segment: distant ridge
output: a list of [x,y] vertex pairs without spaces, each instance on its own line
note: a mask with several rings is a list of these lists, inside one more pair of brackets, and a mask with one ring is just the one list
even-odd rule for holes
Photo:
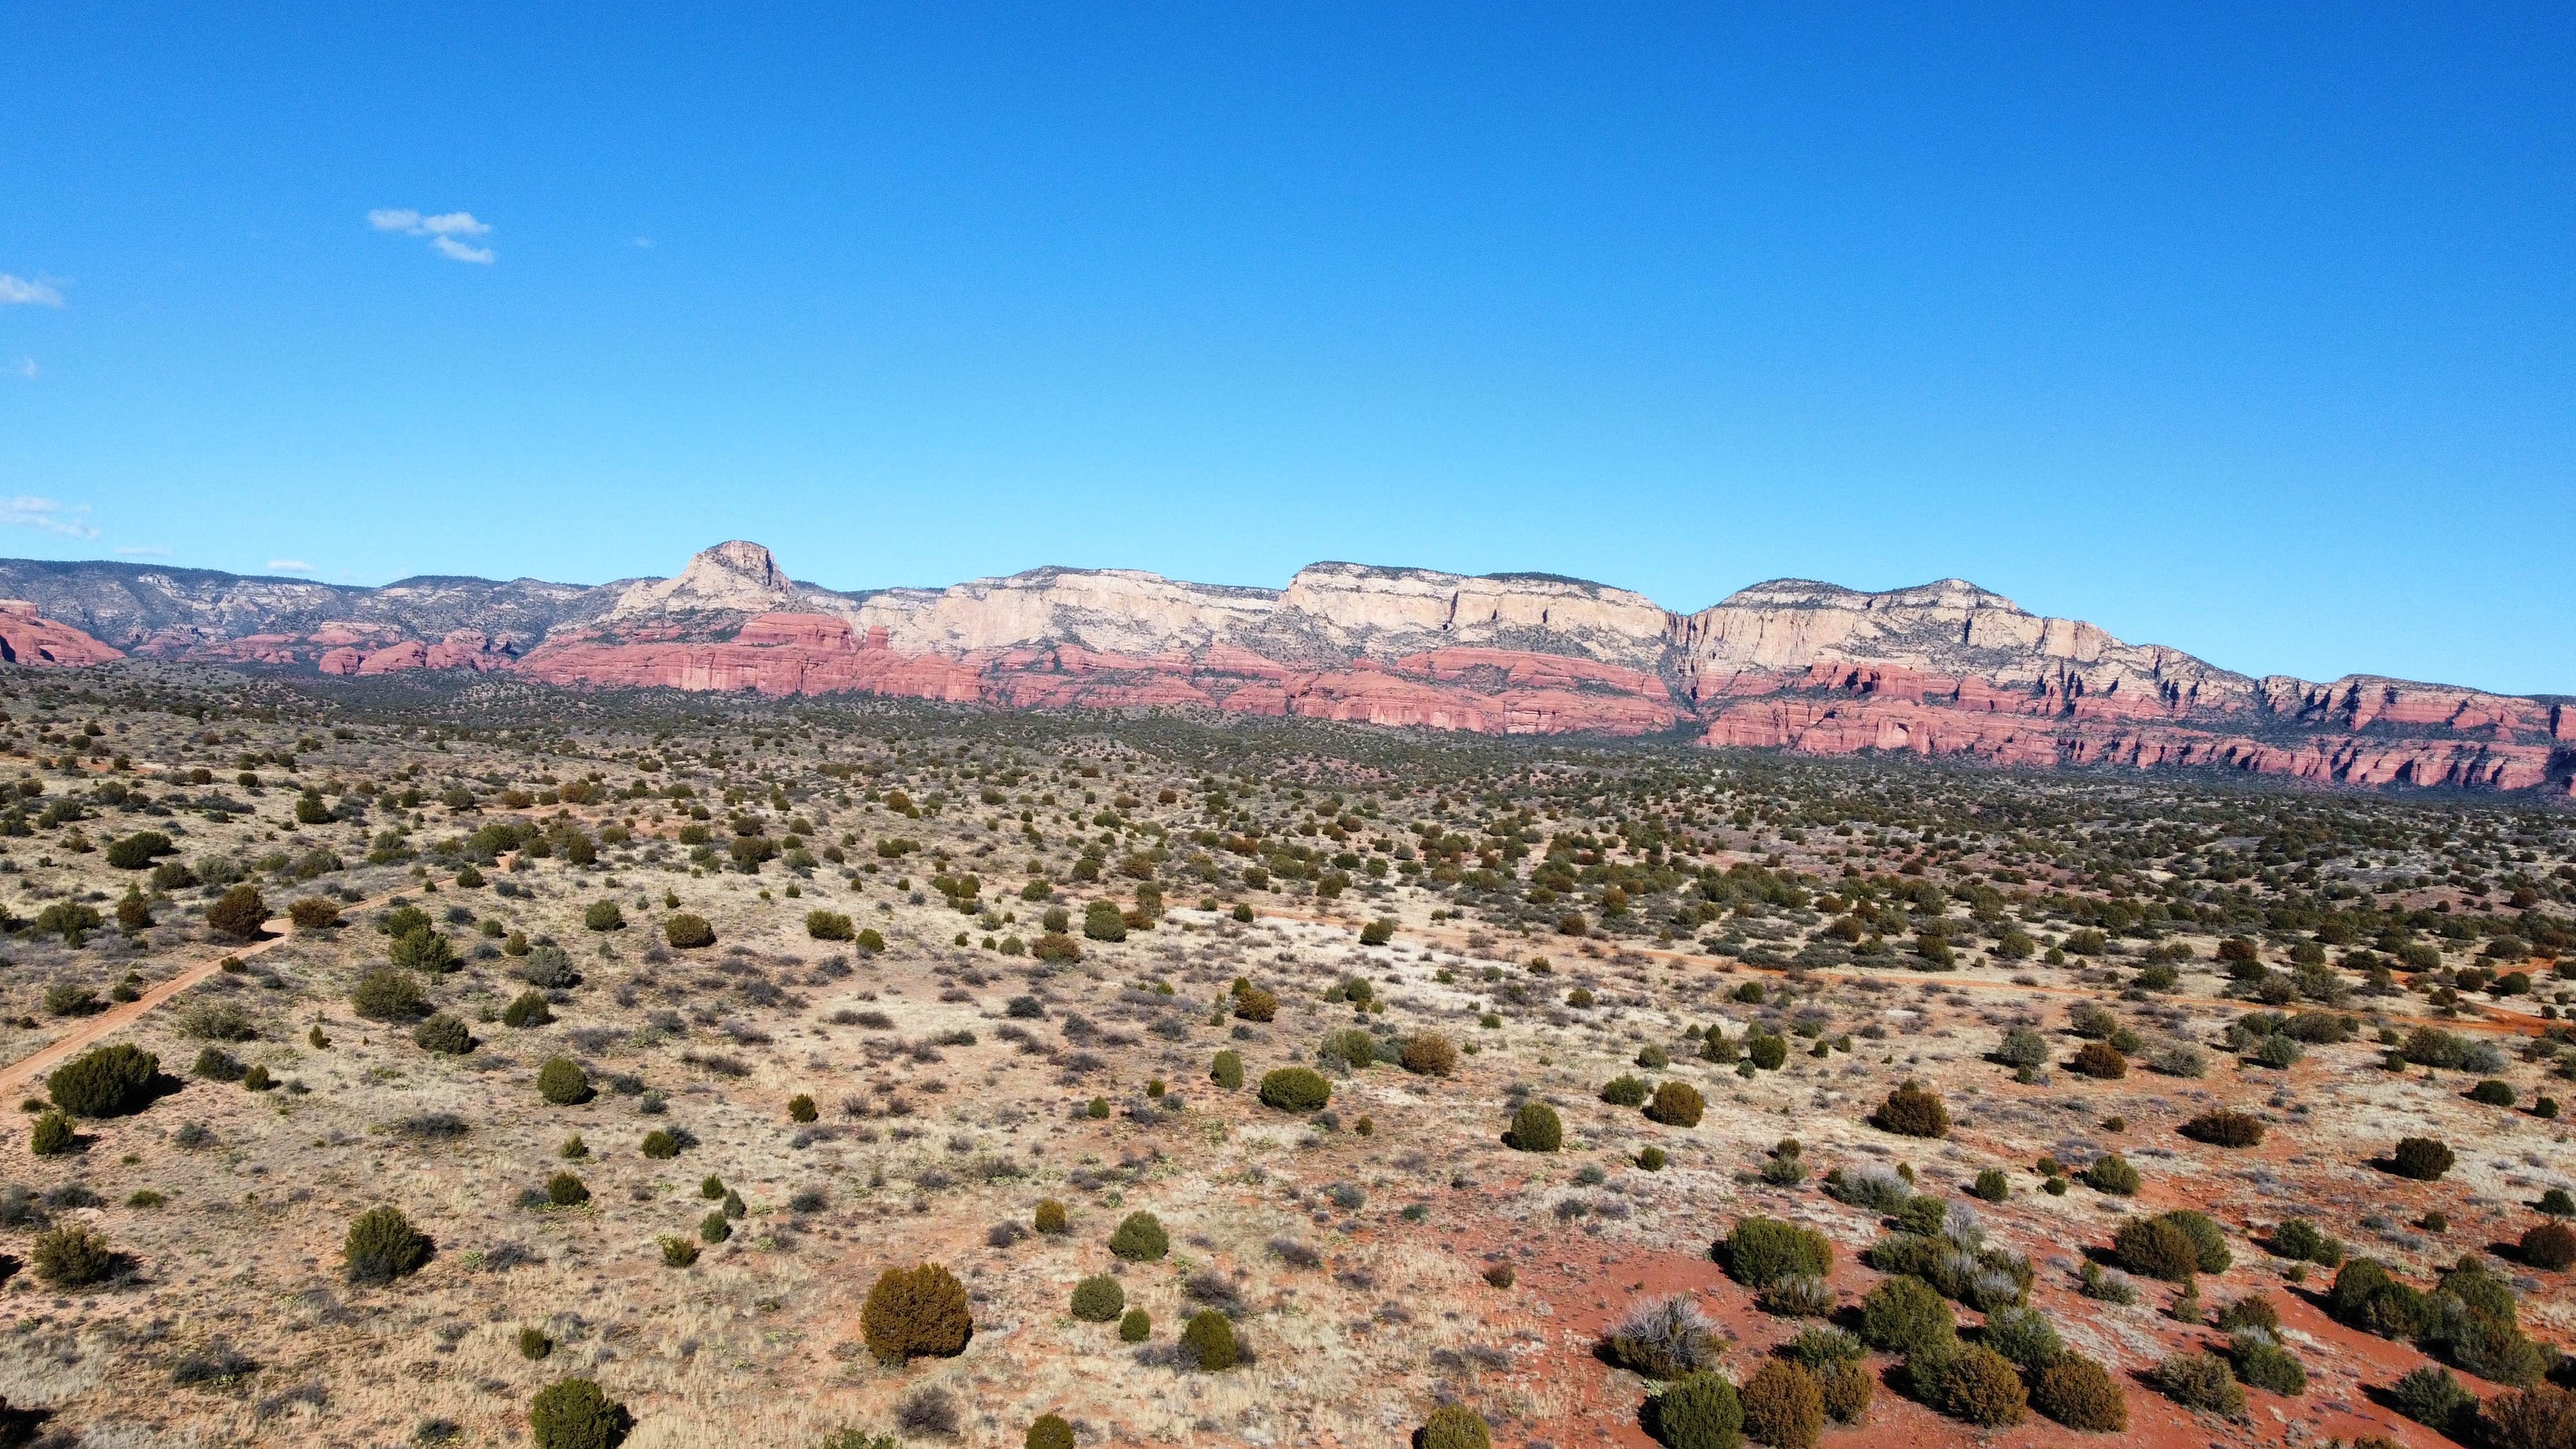
[[2084,621],[2047,617],[1956,577],[1874,593],[1806,579],[1766,579],[1698,612],[1680,615],[1619,587],[1535,571],[1476,576],[1344,562],[1310,564],[1280,590],[1188,583],[1137,570],[1046,568],[939,588],[834,591],[787,577],[765,546],[735,539],[698,553],[678,575],[588,585],[424,575],[374,589],[117,562],[1,561],[0,642],[15,662],[73,667],[133,654],[343,676],[423,670],[502,670],[566,686],[647,686],[789,695],[860,691],[1020,708],[1165,706],[1494,733],[1688,734],[1702,743],[1818,754],[1873,752],[1960,756],[2011,767],[2111,766],[2224,769],[2347,786],[2464,788],[2576,799],[2576,702],[2358,675],[2322,682],[2235,673],[2166,646],[2129,644]]

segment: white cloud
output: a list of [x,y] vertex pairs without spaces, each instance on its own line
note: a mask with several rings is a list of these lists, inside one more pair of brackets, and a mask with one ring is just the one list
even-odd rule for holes
[[67,505],[52,499],[24,495],[0,500],[0,524],[33,528],[70,537],[86,539],[98,537],[98,530],[85,521],[90,510],[87,505]]
[[112,550],[117,556],[126,557],[168,558],[174,556],[174,550],[165,546],[121,546]]
[[369,211],[367,219],[372,229],[382,232],[429,238],[434,249],[451,260],[486,265],[493,263],[496,253],[489,247],[472,247],[456,238],[484,236],[493,228],[466,211],[428,215],[410,208],[380,208]]
[[653,249],[656,244],[654,238],[639,236],[633,239],[633,245],[640,249]]
[[311,573],[315,571],[313,566],[303,561],[290,559],[272,559],[265,564],[266,570],[273,573]]
[[9,371],[24,378],[32,379],[40,376],[40,370],[35,360],[31,358],[22,358],[10,366]]
[[45,281],[24,279],[11,274],[0,273],[0,305],[13,304],[31,304],[60,308],[65,305],[59,287]]

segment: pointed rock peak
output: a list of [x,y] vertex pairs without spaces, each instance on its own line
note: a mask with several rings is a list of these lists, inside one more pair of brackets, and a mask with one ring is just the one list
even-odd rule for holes
[[614,617],[669,611],[732,611],[756,613],[788,607],[795,595],[795,584],[778,569],[769,550],[758,543],[737,540],[721,543],[694,556],[678,577],[637,583],[628,589],[610,614]]

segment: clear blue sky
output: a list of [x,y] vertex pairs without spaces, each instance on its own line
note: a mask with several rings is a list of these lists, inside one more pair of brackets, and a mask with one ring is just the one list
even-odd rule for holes
[[673,571],[694,548],[737,535],[770,543],[793,574],[841,588],[948,581],[1059,562],[1273,586],[1316,558],[1579,574],[1691,609],[1771,575],[1884,588],[1949,575],[2252,672],[2379,671],[2513,689],[2576,691],[2576,10],[2566,6],[1456,7],[1286,5],[820,7],[759,18],[622,6],[16,7],[0,106],[0,553],[133,558],[371,583],[429,571],[592,581]]

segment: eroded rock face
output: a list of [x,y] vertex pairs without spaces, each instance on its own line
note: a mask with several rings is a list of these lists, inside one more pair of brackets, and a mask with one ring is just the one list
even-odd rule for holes
[[103,663],[123,657],[121,652],[75,628],[41,616],[34,602],[23,600],[0,600],[0,660],[24,665],[73,667]]
[[[23,575],[85,616],[117,620],[137,651],[357,676],[425,669],[513,669],[556,684],[809,694],[860,692],[1019,708],[1186,708],[1492,733],[1652,734],[1685,729],[1702,742],[1831,755],[1873,751],[1966,757],[2008,767],[2103,766],[2225,768],[2326,783],[2572,792],[2576,704],[2358,675],[2327,683],[2237,674],[2170,648],[2129,644],[2085,622],[2041,616],[1961,579],[1871,594],[1807,580],[1768,580],[1685,616],[1628,591],[1544,574],[1469,576],[1342,563],[1310,565],[1280,591],[1194,584],[1140,571],[1047,568],[942,588],[840,593],[787,578],[764,546],[734,540],[697,554],[679,575],[595,587],[426,577],[372,591],[124,566],[0,563],[0,584]],[[66,632],[56,654],[115,650],[28,607],[25,617]]]

